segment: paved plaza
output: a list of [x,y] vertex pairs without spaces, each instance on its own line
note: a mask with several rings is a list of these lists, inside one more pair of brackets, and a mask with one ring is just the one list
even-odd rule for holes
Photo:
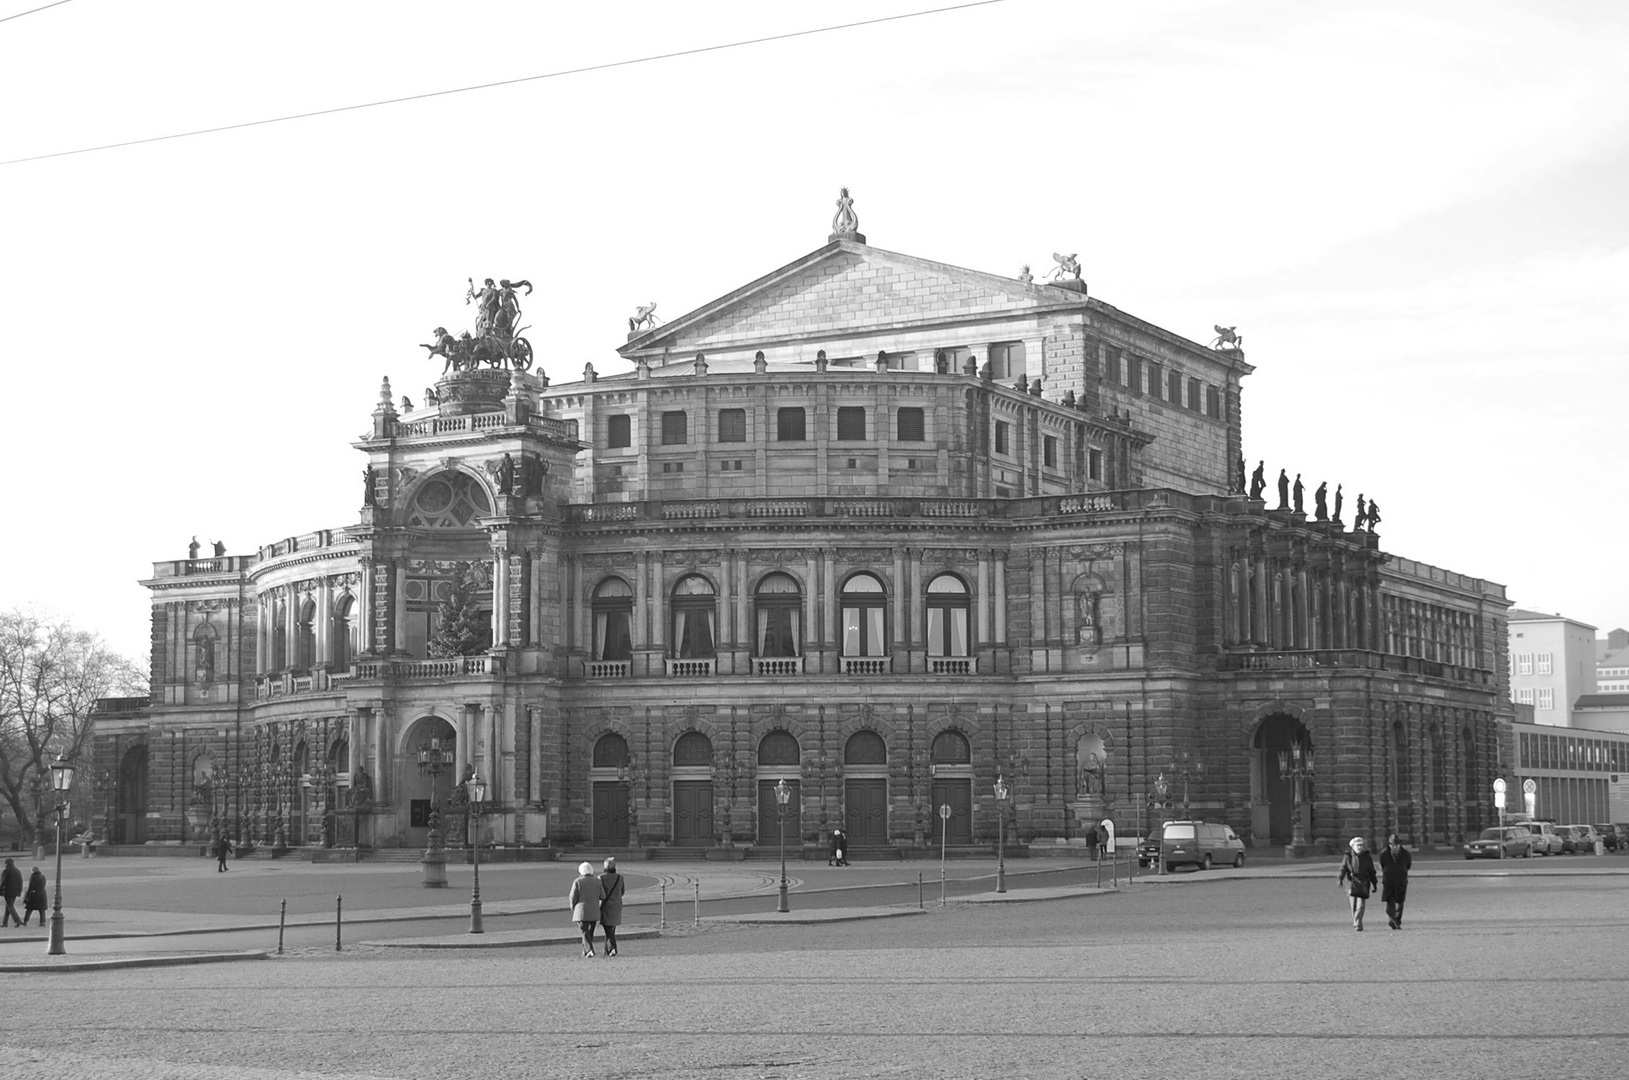
[[[184,966],[84,971],[45,971],[38,929],[0,931],[8,1014],[0,1041],[0,1069],[17,1078],[564,1077],[607,1078],[1246,1077],[1381,1073],[1442,1077],[1614,1076],[1629,1045],[1622,942],[1629,927],[1629,858],[1559,858],[1500,865],[1421,857],[1403,932],[1372,914],[1361,936],[1349,928],[1332,861],[1280,863],[1096,885],[1096,867],[1040,859],[1009,866],[1008,894],[993,895],[994,861],[949,864],[945,906],[938,905],[938,863],[792,867],[791,916],[774,915],[777,865],[627,862],[635,900],[627,929],[647,931],[613,959],[581,959],[563,909],[572,863],[483,866],[487,947],[425,948],[468,943],[468,867],[453,867],[448,891],[421,890],[411,865],[317,866],[249,860],[220,875],[204,860],[96,859],[65,865],[70,961],[258,950],[269,958]],[[277,902],[290,898],[286,953],[275,956]],[[345,895],[344,949],[334,952],[333,900]],[[1528,1023],[1535,1004],[1556,1023]]]

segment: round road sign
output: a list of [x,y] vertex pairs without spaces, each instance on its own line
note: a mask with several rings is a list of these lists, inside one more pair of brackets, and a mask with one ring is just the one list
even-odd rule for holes
[[1523,792],[1530,795],[1536,793],[1536,782],[1532,779],[1528,779],[1523,782]]
[[1502,794],[1506,791],[1506,781],[1502,778],[1496,778],[1493,782],[1493,789],[1495,793]]

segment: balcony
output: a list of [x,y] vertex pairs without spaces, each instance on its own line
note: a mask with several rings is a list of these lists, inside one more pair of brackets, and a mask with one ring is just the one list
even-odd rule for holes
[[355,677],[360,680],[388,679],[402,681],[485,677],[504,674],[504,662],[502,656],[476,655],[419,661],[401,660],[362,661],[355,666]]
[[756,676],[776,677],[802,675],[804,670],[802,656],[795,657],[770,657],[766,658],[752,657],[752,673]]
[[842,674],[850,676],[874,676],[891,674],[892,657],[840,657]]
[[1226,654],[1218,657],[1218,671],[1301,671],[1339,669],[1384,670],[1483,686],[1492,686],[1492,671],[1444,663],[1417,657],[1353,649],[1340,650],[1288,650]]
[[631,661],[586,661],[585,666],[585,677],[594,680],[617,679],[628,678],[631,668]]
[[977,673],[977,660],[973,657],[939,657],[929,656],[927,660],[928,671],[929,675],[973,675]]
[[668,677],[710,677],[715,674],[716,660],[712,658],[692,658],[688,659],[664,658],[666,673]]

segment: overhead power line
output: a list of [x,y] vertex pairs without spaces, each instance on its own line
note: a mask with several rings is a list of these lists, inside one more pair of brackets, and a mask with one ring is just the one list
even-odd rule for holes
[[1004,2],[1000,0],[970,0],[962,3],[930,9],[699,47],[491,82],[280,116],[29,156],[0,161],[3,166],[153,143],[423,100],[538,81],[714,52],[957,11]]
[[13,14],[8,16],[0,17],[0,22],[10,21],[31,14],[70,2],[70,0],[54,0],[54,2],[45,4],[38,7]]

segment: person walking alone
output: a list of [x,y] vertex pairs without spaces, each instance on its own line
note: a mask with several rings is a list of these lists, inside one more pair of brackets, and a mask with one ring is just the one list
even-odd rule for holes
[[26,926],[32,913],[37,910],[40,917],[40,926],[44,927],[48,903],[47,898],[47,884],[45,876],[36,865],[32,869],[24,899],[24,908],[23,925]]
[[620,924],[625,890],[625,879],[617,872],[615,858],[609,857],[603,861],[603,871],[599,879],[601,887],[600,923],[605,935],[605,957],[617,956],[616,928]]
[[1377,876],[1373,856],[1368,852],[1365,838],[1355,836],[1349,843],[1350,849],[1344,858],[1337,884],[1345,885],[1350,899],[1354,929],[1361,933],[1367,899],[1377,884]]
[[13,922],[20,928],[23,924],[14,905],[23,892],[23,880],[20,870],[15,866],[13,858],[6,858],[3,870],[0,870],[0,897],[4,904],[4,914],[0,918],[0,928]]
[[595,928],[600,919],[601,884],[591,863],[583,862],[578,866],[579,876],[572,885],[568,899],[572,909],[572,919],[578,923],[581,932],[585,958],[594,958],[594,938]]
[[1382,900],[1385,904],[1390,928],[1394,930],[1400,929],[1412,860],[1411,855],[1401,844],[1397,835],[1393,833],[1388,836],[1387,847],[1379,854],[1379,863],[1382,874]]
[[228,871],[227,858],[232,851],[232,845],[227,835],[223,832],[217,836],[214,846],[214,852],[218,861],[217,872],[224,872]]

